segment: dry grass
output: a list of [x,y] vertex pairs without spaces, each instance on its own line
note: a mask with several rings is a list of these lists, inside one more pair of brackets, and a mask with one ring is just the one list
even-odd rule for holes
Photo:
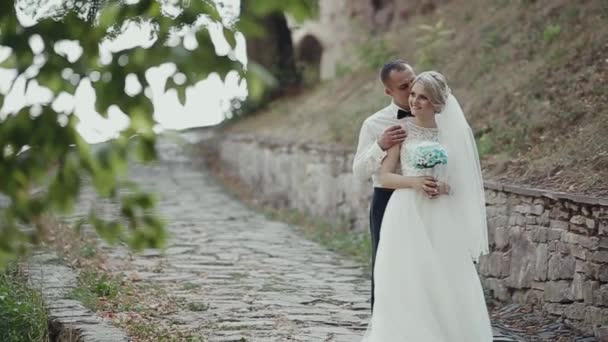
[[[432,65],[415,64],[418,70],[433,68],[446,74],[476,133],[487,177],[507,182],[550,189],[604,196],[608,195],[608,92],[608,30],[602,29],[608,21],[608,3],[603,0],[576,2],[565,0],[510,1],[500,0],[459,0],[440,6],[433,14],[412,16],[382,37],[373,37],[370,41],[383,40],[395,53],[394,57],[402,57],[415,62],[423,51],[432,57]],[[388,103],[376,78],[376,70],[358,69],[338,79],[324,83],[297,96],[278,100],[256,114],[226,125],[227,132],[247,132],[261,135],[288,137],[296,141],[334,143],[355,146],[360,125],[366,117]],[[425,51],[423,46],[416,46],[416,38],[422,35],[420,24],[434,24],[440,21],[454,33],[433,51]],[[354,55],[363,46],[352,46]]]

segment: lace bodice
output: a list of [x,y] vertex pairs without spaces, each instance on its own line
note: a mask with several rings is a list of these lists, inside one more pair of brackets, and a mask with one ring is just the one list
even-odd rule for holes
[[416,169],[407,164],[407,156],[410,150],[419,143],[426,142],[439,142],[438,128],[428,128],[420,126],[413,122],[413,118],[406,118],[404,127],[407,133],[407,136],[405,140],[402,144],[400,155],[400,162],[402,175],[407,176],[422,176],[427,174],[429,170]]

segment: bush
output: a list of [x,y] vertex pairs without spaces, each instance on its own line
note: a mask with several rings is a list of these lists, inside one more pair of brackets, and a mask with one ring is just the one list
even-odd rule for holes
[[26,286],[26,281],[16,265],[12,265],[0,274],[0,341],[7,342],[25,342],[48,341],[48,321],[47,312],[40,294]]
[[371,38],[359,46],[357,52],[360,60],[368,69],[375,70],[381,67],[388,61],[394,58],[395,51],[387,45],[387,42],[383,39]]
[[561,26],[559,25],[547,25],[543,32],[543,39],[546,43],[550,43],[554,41],[557,36],[561,33]]
[[490,137],[488,133],[484,133],[484,134],[480,136],[477,140],[477,145],[478,151],[480,158],[483,158],[485,155],[490,154],[494,152],[495,148],[494,144]]
[[419,36],[416,39],[418,48],[416,52],[416,60],[417,58],[416,66],[420,69],[432,69],[436,67],[439,57],[442,53],[448,38],[455,32],[445,28],[443,21],[439,20],[435,25],[418,25]]

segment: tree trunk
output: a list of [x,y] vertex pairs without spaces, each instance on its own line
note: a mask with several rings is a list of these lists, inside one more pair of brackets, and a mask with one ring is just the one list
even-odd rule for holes
[[[274,12],[259,19],[264,31],[263,35],[257,36],[247,37],[247,49],[248,59],[257,63],[266,68],[276,79],[278,83],[276,89],[269,89],[267,93],[264,97],[266,101],[272,100],[294,86],[298,86],[301,82],[301,78],[297,71],[294,56],[294,49],[292,41],[291,32],[288,26],[284,13],[280,12]],[[247,11],[246,0],[242,0],[242,5],[243,11]]]

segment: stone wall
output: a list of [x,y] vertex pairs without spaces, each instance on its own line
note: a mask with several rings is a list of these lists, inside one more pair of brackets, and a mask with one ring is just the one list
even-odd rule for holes
[[541,305],[546,312],[562,316],[586,331],[592,331],[603,341],[608,339],[608,200],[525,189],[516,187],[506,188],[498,184],[486,183],[486,195],[491,253],[480,262],[480,270],[485,288],[496,298],[501,300]]
[[369,219],[367,213],[370,197],[370,185],[355,180],[351,171],[352,159],[352,151],[341,148],[324,148],[320,146],[302,145],[277,141],[257,140],[253,137],[241,136],[223,140],[214,148],[227,171],[236,176],[258,193],[260,198],[277,208],[294,208],[325,219],[332,223],[348,224],[355,229],[362,231],[367,228]]
[[[505,302],[529,303],[539,305],[547,312],[564,317],[576,326],[608,341],[608,199],[602,199],[529,189],[486,182],[486,192],[491,253],[480,260],[480,272],[485,289],[494,297]],[[220,145],[217,138],[206,142],[207,146],[223,164],[227,172],[237,176],[259,193],[259,198],[276,207],[292,208],[321,217],[337,224],[347,224],[356,231],[367,231],[370,185],[356,180],[351,171],[353,150],[325,146],[303,145],[246,136],[232,136],[228,139],[222,138]]]

